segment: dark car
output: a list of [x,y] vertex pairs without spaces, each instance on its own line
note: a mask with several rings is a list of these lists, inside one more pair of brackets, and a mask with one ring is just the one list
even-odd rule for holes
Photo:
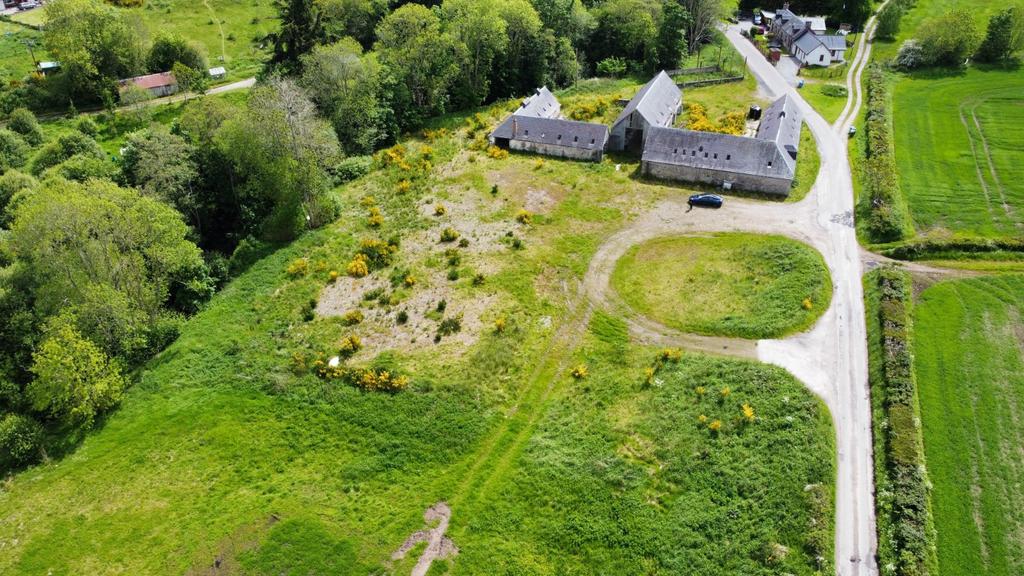
[[714,194],[697,194],[689,197],[688,201],[688,205],[692,207],[694,206],[716,208],[720,208],[723,204],[724,201],[722,197]]

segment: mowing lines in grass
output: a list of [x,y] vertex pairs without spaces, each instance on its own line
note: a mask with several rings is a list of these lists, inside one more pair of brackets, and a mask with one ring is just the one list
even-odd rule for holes
[[937,78],[924,74],[905,78],[897,83],[894,93],[894,123],[896,156],[901,188],[908,203],[916,227],[923,231],[936,228],[990,237],[1018,235],[1024,230],[1024,75],[1019,72],[971,70],[961,75]]
[[939,569],[941,574],[982,574],[1004,576],[1024,574],[1024,418],[1024,275],[1004,275],[995,277],[940,283],[923,292],[916,310],[915,352],[927,462],[934,487],[932,499],[938,536]]

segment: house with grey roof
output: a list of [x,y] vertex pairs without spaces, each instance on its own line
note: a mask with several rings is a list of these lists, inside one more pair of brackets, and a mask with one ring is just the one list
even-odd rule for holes
[[774,14],[769,32],[775,34],[775,40],[785,48],[804,65],[827,66],[833,63],[845,61],[846,37],[841,35],[826,35],[825,21],[824,17],[816,16],[812,17],[798,16],[789,10],[787,5]]
[[731,189],[738,189],[787,196],[795,176],[802,120],[802,115],[788,96],[783,96],[772,104],[763,114],[755,137],[746,137],[665,127],[651,127],[646,135],[640,169],[644,175],[659,179],[701,183]]
[[619,151],[628,149],[639,152],[645,140],[646,131],[652,127],[668,127],[673,125],[681,109],[682,99],[682,92],[665,71],[661,71],[638,91],[615,120],[610,131],[609,149]]
[[574,121],[561,118],[561,107],[559,101],[546,87],[542,87],[533,95],[522,102],[518,109],[506,118],[489,136],[490,142],[499,147],[551,156],[594,161],[600,161],[608,142],[608,127],[602,124]]

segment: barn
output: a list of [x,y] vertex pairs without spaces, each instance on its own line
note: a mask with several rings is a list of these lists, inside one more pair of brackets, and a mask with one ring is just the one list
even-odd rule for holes
[[609,149],[615,151],[628,150],[639,153],[643,145],[647,130],[652,127],[668,127],[673,125],[681,109],[682,99],[682,92],[665,71],[661,71],[638,91],[615,120],[610,131],[609,142]]

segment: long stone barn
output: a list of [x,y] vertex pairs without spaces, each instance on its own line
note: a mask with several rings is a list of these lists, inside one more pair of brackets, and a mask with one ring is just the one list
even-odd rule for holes
[[492,144],[504,148],[578,160],[601,161],[607,144],[609,131],[606,125],[561,119],[561,106],[557,99],[546,87],[542,87],[532,96],[523,101],[519,108],[503,121],[490,135],[489,139]]
[[783,95],[764,112],[755,137],[748,137],[651,126],[646,136],[641,165],[643,175],[659,179],[702,183],[727,189],[734,189],[788,196],[794,179],[803,116],[789,97]]

